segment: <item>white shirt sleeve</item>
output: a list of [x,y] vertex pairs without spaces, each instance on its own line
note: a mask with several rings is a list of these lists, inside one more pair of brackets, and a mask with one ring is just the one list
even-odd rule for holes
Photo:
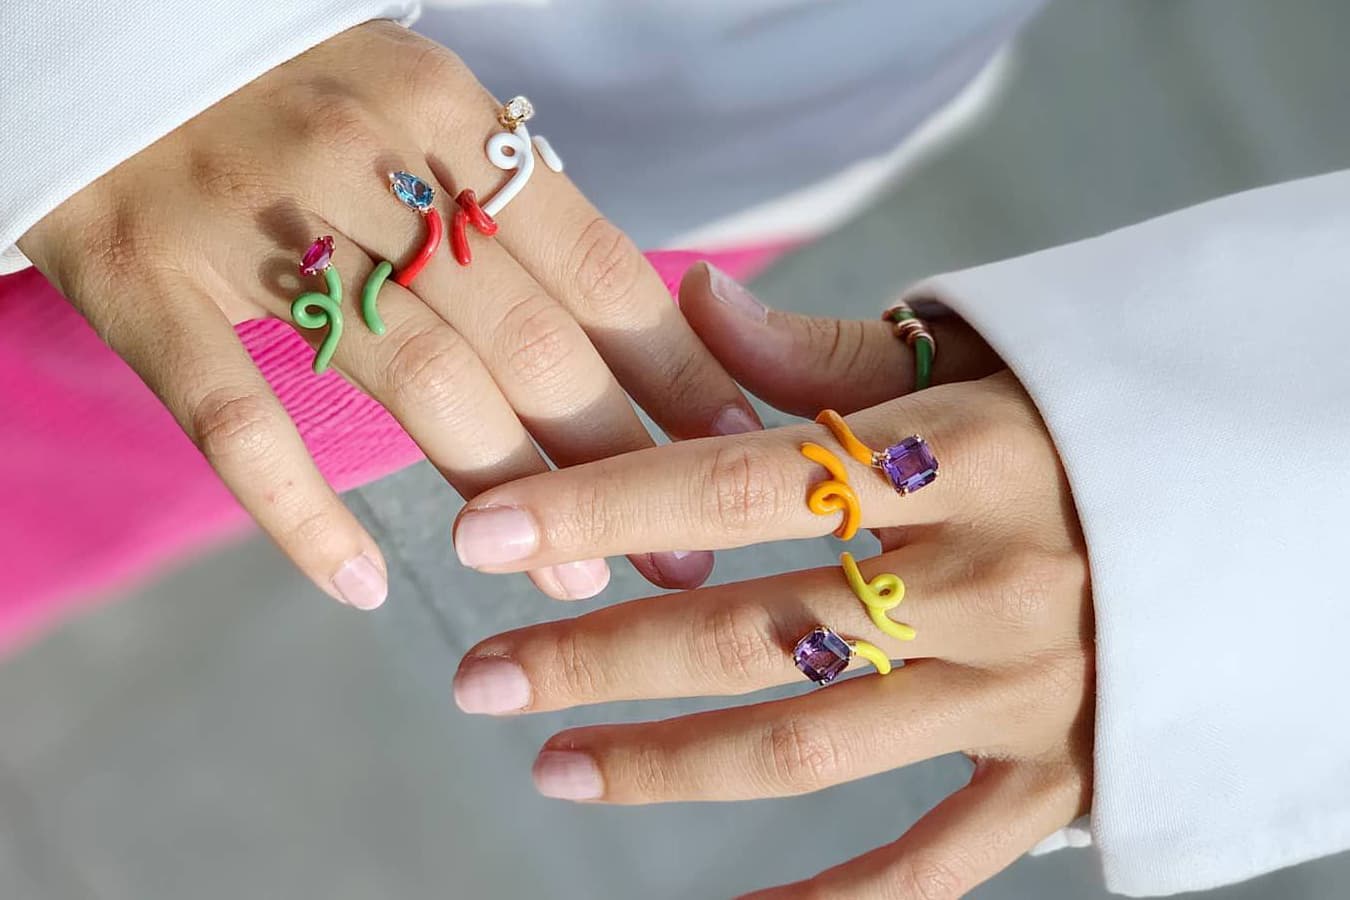
[[935,297],[964,316],[1000,353],[1033,396],[1058,447],[1070,480],[1089,549],[1097,622],[1096,762],[1092,825],[1110,890],[1134,896],[1205,889],[1350,848],[1350,732],[1345,665],[1350,606],[1345,563],[1350,552],[1350,171],[1235,195],[1083,242],[934,279],[909,291],[911,301]]
[[84,0],[58,3],[51,0],[2,0],[0,8],[0,210],[0,274],[24,264],[11,247],[24,232],[63,201],[120,163],[268,70],[348,28],[376,18],[410,19],[417,13],[417,0],[216,0],[188,3],[159,0]]

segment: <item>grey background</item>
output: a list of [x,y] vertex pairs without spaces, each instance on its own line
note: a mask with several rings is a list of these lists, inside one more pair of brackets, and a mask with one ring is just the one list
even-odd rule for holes
[[[895,835],[964,778],[965,762],[946,758],[806,798],[725,806],[606,809],[547,802],[533,794],[527,771],[536,748],[552,731],[578,722],[667,715],[675,704],[635,704],[503,722],[459,715],[449,699],[449,681],[461,653],[478,638],[522,622],[579,611],[537,597],[524,579],[490,578],[459,570],[447,539],[458,500],[421,465],[349,496],[387,548],[395,581],[387,608],[367,616],[340,609],[305,584],[269,544],[255,538],[223,549],[63,628],[0,669],[0,897],[45,900],[199,898],[711,898],[808,874]],[[869,317],[903,283],[921,275],[1070,240],[1234,190],[1342,167],[1347,164],[1350,5],[1339,1],[1066,2],[1053,5],[1022,35],[1013,80],[992,113],[846,229],[775,267],[755,287],[778,307]],[[1093,853],[1072,851],[1021,862],[975,894],[988,900],[1103,897]],[[1342,855],[1208,895],[1219,899],[1345,897],[1350,858]],[[716,580],[830,561],[835,548],[824,540],[721,554]],[[650,590],[620,561],[603,603]]]

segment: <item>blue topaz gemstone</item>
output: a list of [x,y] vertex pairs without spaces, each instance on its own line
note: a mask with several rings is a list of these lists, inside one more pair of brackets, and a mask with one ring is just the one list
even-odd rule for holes
[[848,643],[834,631],[824,626],[818,626],[797,642],[793,654],[795,665],[811,680],[819,684],[828,684],[847,668],[853,651]]
[[435,194],[434,188],[418,177],[408,172],[401,171],[390,174],[391,189],[401,202],[420,213],[424,213],[431,207]]
[[883,471],[896,491],[904,495],[923,488],[935,480],[938,468],[938,462],[926,442],[920,436],[911,436],[876,455],[874,464]]

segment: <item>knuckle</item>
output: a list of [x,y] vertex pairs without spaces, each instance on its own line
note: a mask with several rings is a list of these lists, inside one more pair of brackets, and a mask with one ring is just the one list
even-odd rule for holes
[[663,747],[654,743],[643,743],[632,748],[628,755],[627,775],[630,782],[628,786],[638,797],[648,800],[658,800],[673,796],[673,771],[670,757]]
[[110,304],[99,309],[97,314],[89,317],[90,322],[101,341],[108,347],[125,352],[125,348],[132,342],[137,331],[133,313],[123,304]]
[[720,684],[744,685],[761,681],[773,662],[781,657],[781,650],[774,638],[775,631],[771,616],[763,606],[741,601],[733,601],[712,607],[702,623],[695,623],[695,661],[700,672],[707,663],[712,665]]
[[131,208],[130,204],[122,202],[115,205],[98,226],[87,230],[83,248],[85,260],[82,270],[97,274],[98,284],[110,284],[127,279],[140,279],[168,257],[164,237],[157,232],[146,218]]
[[335,533],[334,523],[331,517],[323,512],[316,512],[304,516],[288,528],[281,537],[280,543],[287,547],[322,547],[330,536]]
[[563,308],[546,296],[532,295],[511,305],[503,317],[500,332],[510,345],[504,354],[508,370],[527,385],[547,393],[565,384],[578,343],[573,332],[574,322]]
[[302,146],[310,150],[325,151],[345,157],[368,157],[378,155],[382,146],[377,119],[360,99],[345,90],[326,85],[308,91],[299,107],[299,115],[295,118]]
[[194,151],[187,162],[195,188],[207,200],[234,208],[254,209],[263,207],[275,197],[274,186],[265,166],[246,154],[223,148],[213,147]]
[[585,702],[599,697],[604,685],[604,668],[587,649],[577,631],[564,623],[553,636],[551,651],[553,663],[550,668],[558,685],[567,697],[579,702]]
[[977,614],[1002,622],[1022,631],[1039,631],[1052,623],[1061,608],[1076,609],[1075,602],[1085,586],[1086,566],[1076,554],[1047,552],[1034,548],[1024,548],[1001,556],[987,568],[977,593]]
[[704,514],[713,518],[711,525],[734,537],[757,535],[763,525],[777,520],[783,491],[781,475],[767,454],[745,443],[718,449],[709,462],[704,480],[712,500]]
[[721,397],[724,392],[715,369],[715,362],[705,355],[701,344],[681,344],[667,350],[669,357],[653,356],[648,359],[650,374],[658,377],[666,407],[673,410],[695,410],[708,408],[710,400]]
[[389,358],[384,377],[386,391],[401,402],[438,410],[443,420],[458,394],[454,387],[475,359],[463,343],[446,337],[446,330],[437,326],[415,330],[401,339]]
[[255,394],[216,390],[197,403],[191,414],[189,430],[195,442],[205,456],[213,460],[266,460],[277,445],[277,417],[268,399]]
[[857,320],[817,319],[812,322],[811,329],[813,333],[810,346],[824,348],[821,365],[826,371],[847,373],[857,371],[867,347],[865,323]]
[[988,567],[977,595],[977,615],[1012,626],[1019,630],[1032,628],[1044,618],[1048,599],[1044,583],[1037,571],[1039,564],[1030,560],[1025,552],[1013,552],[1002,556]]
[[618,503],[611,478],[584,478],[568,485],[563,493],[551,496],[547,509],[539,513],[546,520],[540,524],[543,532],[550,535],[550,541],[554,546],[591,547],[607,546],[618,536],[632,533],[627,530],[637,525],[636,517]]
[[[1087,653],[1059,650],[1045,655],[1028,669],[1025,698],[1029,716],[1034,716],[1060,723],[1066,718],[1083,714],[1085,699],[1091,695],[1093,668],[1091,658]],[[1054,698],[1050,703],[1047,698]]]
[[[1021,492],[1009,489],[1009,485],[1018,486],[1029,483],[1024,474],[1043,465],[1055,472],[1060,464],[1052,442],[1037,414],[1022,401],[1001,391],[980,388],[979,401],[941,412],[935,411],[946,427],[952,445],[960,448],[966,460],[962,465],[972,476],[968,491],[971,495],[1002,497],[1005,504],[1015,501]],[[1043,481],[1035,480],[1038,487]]]
[[895,874],[895,882],[899,896],[919,900],[955,900],[965,893],[967,886],[960,874],[950,863],[930,852],[919,850],[907,856]]
[[449,102],[446,98],[464,94],[464,82],[473,83],[473,76],[458,56],[436,43],[420,40],[415,52],[407,54],[409,63],[405,71],[406,96],[410,97],[419,113],[430,118],[431,124],[449,128],[465,124],[462,118],[463,105]]
[[791,794],[808,793],[839,781],[844,769],[843,752],[842,747],[827,728],[813,721],[794,717],[772,724],[765,734],[764,761],[767,779],[775,790]]
[[588,310],[602,320],[613,321],[631,313],[630,297],[645,264],[636,247],[626,234],[606,219],[598,216],[582,230],[572,250],[568,269],[573,273],[578,297]]

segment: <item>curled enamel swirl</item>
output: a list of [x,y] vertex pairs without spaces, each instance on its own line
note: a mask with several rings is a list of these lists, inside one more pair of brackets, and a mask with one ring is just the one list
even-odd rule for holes
[[870,618],[881,631],[898,640],[909,641],[915,638],[916,632],[911,626],[893,621],[886,613],[901,603],[905,594],[905,585],[898,576],[887,573],[880,574],[870,581],[865,580],[853,556],[846,552],[841,555],[841,563],[846,579],[854,593],[867,609]]
[[841,460],[823,446],[810,442],[804,442],[799,449],[803,456],[825,468],[830,477],[812,487],[807,500],[808,508],[817,515],[826,516],[841,512],[845,515],[843,521],[834,534],[844,540],[850,540],[856,533],[861,523],[861,506],[857,493],[849,482],[847,473]]
[[305,276],[323,273],[328,293],[308,292],[296,298],[291,305],[291,318],[297,326],[307,329],[328,329],[316,353],[313,363],[313,370],[317,375],[327,370],[343,333],[343,316],[341,308],[343,292],[341,278],[331,261],[334,245],[331,235],[316,240],[305,253],[299,270]]

